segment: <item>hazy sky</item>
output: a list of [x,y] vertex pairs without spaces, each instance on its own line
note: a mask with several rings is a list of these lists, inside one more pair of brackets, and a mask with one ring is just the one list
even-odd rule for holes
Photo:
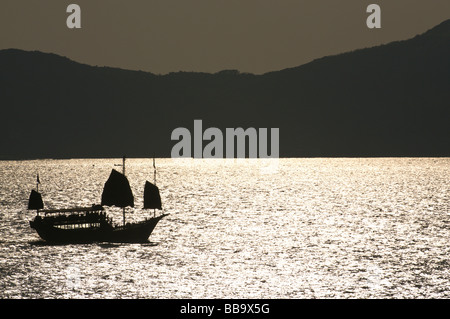
[[[243,72],[262,73],[300,65],[324,56],[409,38],[421,33],[450,18],[450,0],[444,0],[289,0],[63,0],[0,0],[0,49],[15,48],[56,53],[70,58],[76,61],[93,65],[103,65],[163,74],[179,70],[188,71],[215,72],[225,69],[237,69]],[[382,29],[368,29],[366,25],[366,8],[371,2],[380,5]],[[68,29],[66,25],[66,7],[74,2],[81,7],[81,29]]]

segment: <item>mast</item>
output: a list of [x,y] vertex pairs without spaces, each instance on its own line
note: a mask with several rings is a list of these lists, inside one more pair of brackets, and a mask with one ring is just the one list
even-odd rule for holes
[[123,223],[125,226],[125,219],[126,207],[129,206],[134,207],[134,198],[129,182],[127,178],[123,173],[127,172],[126,171],[125,162],[126,158],[124,155],[123,160],[123,165],[115,164],[115,166],[122,166],[122,173],[119,172],[113,169],[109,177],[104,186],[102,197],[101,205],[121,207],[123,212]]
[[154,213],[154,218],[156,215],[156,209],[162,209],[161,199],[158,187],[156,185],[156,170],[155,157],[153,157],[154,178],[154,182],[153,184],[147,181],[146,181],[144,189],[144,209],[152,209],[153,207]]
[[[156,170],[155,161],[155,157],[153,157],[153,161],[154,175],[154,184],[156,187]],[[156,212],[155,214],[156,209],[154,207],[154,217],[156,216]]]
[[[124,154],[123,159],[123,165],[122,163],[123,169],[123,175],[126,176],[125,173],[125,163],[126,157]],[[125,207],[123,207],[123,226],[125,226]]]
[[153,161],[154,175],[154,183],[156,186],[156,170],[155,161],[155,157],[153,157]]
[[[36,189],[36,191],[39,195],[39,186],[40,182],[39,177],[39,173],[37,173]],[[39,216],[39,209],[37,206],[36,211],[36,215]]]
[[37,174],[36,185],[36,191],[34,190],[31,191],[29,198],[28,205],[28,209],[36,209],[36,213],[38,217],[39,215],[39,209],[43,209],[44,207],[41,194],[39,192],[39,186],[40,182],[39,178],[39,174]]

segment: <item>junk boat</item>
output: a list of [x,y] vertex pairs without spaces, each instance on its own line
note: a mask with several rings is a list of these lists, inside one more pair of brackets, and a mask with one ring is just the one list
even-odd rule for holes
[[[146,181],[144,189],[144,209],[153,209],[153,216],[139,222],[125,223],[126,207],[134,207],[134,197],[128,180],[125,174],[125,156],[123,162],[123,172],[121,173],[113,169],[104,186],[100,205],[93,205],[89,207],[80,207],[64,209],[45,209],[39,189],[39,174],[37,178],[37,184],[36,191],[32,190],[29,198],[28,209],[36,211],[36,217],[30,223],[31,228],[35,229],[41,238],[48,242],[61,243],[119,242],[146,242],[159,221],[169,214],[161,214],[157,217],[155,210],[162,210],[161,199],[159,189],[156,185],[156,170],[155,163],[153,159],[154,175],[154,184]],[[114,206],[123,208],[123,225],[114,225],[112,218],[107,215],[104,206]]]

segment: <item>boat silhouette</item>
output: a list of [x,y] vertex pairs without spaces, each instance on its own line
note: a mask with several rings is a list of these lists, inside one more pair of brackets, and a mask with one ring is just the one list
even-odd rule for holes
[[[30,227],[36,230],[39,236],[47,242],[62,243],[116,242],[146,242],[159,221],[168,214],[161,214],[156,217],[156,209],[162,210],[161,199],[159,189],[156,185],[156,169],[154,161],[154,184],[146,181],[144,189],[144,209],[153,209],[153,216],[138,222],[126,223],[126,207],[134,207],[134,197],[128,180],[125,174],[125,156],[123,162],[123,172],[121,173],[113,168],[103,190],[101,204],[88,207],[79,207],[59,209],[45,209],[39,189],[40,180],[38,175],[36,190],[32,190],[29,198],[28,209],[36,211],[36,216],[30,223]],[[112,218],[107,215],[104,206],[115,206],[123,209],[123,225],[115,225]]]

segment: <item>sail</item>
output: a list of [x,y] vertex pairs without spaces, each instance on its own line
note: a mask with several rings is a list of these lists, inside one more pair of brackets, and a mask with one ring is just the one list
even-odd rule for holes
[[113,169],[109,177],[104,186],[104,189],[102,195],[101,205],[123,207],[129,206],[134,207],[134,199],[130,185],[128,180],[126,176]]
[[155,185],[147,181],[146,181],[145,185],[144,194],[144,207],[145,209],[149,208],[149,209],[153,208],[154,209],[162,209],[161,199],[159,191],[159,188]]
[[29,198],[28,209],[43,209],[44,205],[43,206],[43,201],[40,193],[39,193],[34,190],[32,190]]

